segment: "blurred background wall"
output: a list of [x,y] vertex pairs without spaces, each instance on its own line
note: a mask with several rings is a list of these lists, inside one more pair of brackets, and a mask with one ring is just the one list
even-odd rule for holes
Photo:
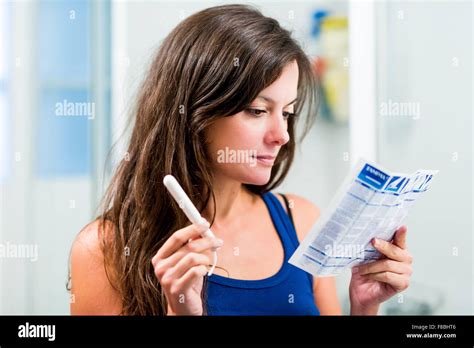
[[[316,123],[298,150],[290,175],[278,191],[299,194],[311,200],[324,211],[342,180],[359,155],[376,160],[391,170],[410,173],[420,168],[441,170],[431,191],[417,203],[407,222],[409,248],[415,258],[413,280],[409,289],[384,304],[381,312],[389,314],[472,314],[474,301],[472,173],[473,167],[473,70],[473,7],[471,1],[386,2],[304,1],[253,1],[248,3],[254,5],[292,31],[312,59],[322,82],[320,114]],[[0,257],[0,314],[68,314],[70,297],[65,289],[70,246],[78,231],[93,218],[113,167],[125,154],[126,135],[121,137],[139,85],[160,42],[182,19],[204,8],[230,2],[138,1],[3,1],[0,7],[0,245],[37,249],[37,257]],[[338,276],[338,291],[345,313],[349,312],[348,285],[350,274]],[[112,145],[117,143],[115,150],[108,156]],[[68,105],[76,107],[69,113]]]

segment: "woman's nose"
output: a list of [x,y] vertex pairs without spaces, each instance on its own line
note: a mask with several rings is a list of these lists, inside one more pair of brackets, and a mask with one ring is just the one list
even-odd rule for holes
[[290,138],[287,129],[287,122],[281,114],[274,114],[270,119],[269,131],[267,133],[267,139],[268,143],[277,145],[282,146],[288,142]]

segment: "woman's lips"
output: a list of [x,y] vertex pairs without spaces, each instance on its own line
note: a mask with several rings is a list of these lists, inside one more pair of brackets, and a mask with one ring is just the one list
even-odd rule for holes
[[264,165],[271,166],[273,165],[275,160],[276,156],[266,155],[260,155],[262,156],[257,156],[257,162],[258,162]]

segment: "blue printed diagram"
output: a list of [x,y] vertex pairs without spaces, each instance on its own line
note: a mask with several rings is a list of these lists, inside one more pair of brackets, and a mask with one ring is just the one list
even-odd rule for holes
[[314,275],[337,275],[344,269],[375,260],[381,257],[380,253],[374,249],[370,243],[372,238],[377,237],[388,241],[392,239],[395,232],[403,223],[415,201],[427,190],[433,178],[437,171],[427,170],[419,170],[411,175],[407,175],[395,173],[391,174],[378,165],[361,160],[347,177],[331,203],[327,212],[322,216],[290,259],[290,263]]
[[363,182],[377,189],[381,189],[389,179],[389,175],[378,169],[368,164],[367,163],[357,177]]
[[385,189],[386,191],[395,192],[399,193],[408,182],[408,178],[399,176],[392,176],[387,185]]

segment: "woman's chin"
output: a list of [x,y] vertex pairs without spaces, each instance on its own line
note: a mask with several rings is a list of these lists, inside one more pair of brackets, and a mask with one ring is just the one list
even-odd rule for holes
[[245,179],[243,182],[247,184],[259,186],[264,185],[266,185],[269,181],[271,177],[271,168],[269,168],[265,170],[259,169],[252,169],[246,174]]
[[236,167],[227,167],[223,170],[221,170],[221,174],[233,180],[238,181],[244,184],[260,186],[265,185],[270,181],[271,175],[272,166],[260,166],[258,165],[254,166],[243,165]]

